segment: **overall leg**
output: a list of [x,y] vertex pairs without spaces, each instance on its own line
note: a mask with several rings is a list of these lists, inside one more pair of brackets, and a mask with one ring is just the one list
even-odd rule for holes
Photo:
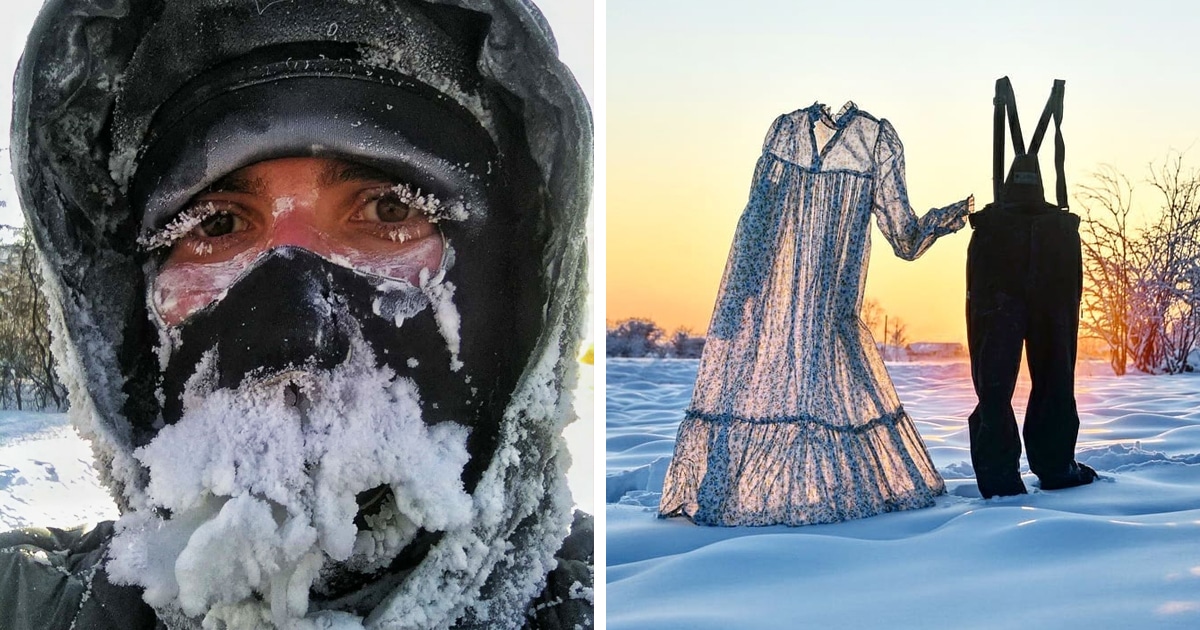
[[1011,401],[1018,375],[1027,311],[1023,298],[1012,291],[1015,280],[1023,276],[1024,270],[1019,256],[1014,256],[1013,235],[1004,225],[977,225],[968,252],[968,271],[967,322],[972,378],[979,403],[968,419],[972,462],[982,497],[1018,494],[1026,491],[1019,474],[1020,440]]
[[1076,218],[1063,212],[1042,217],[1034,223],[1031,240],[1030,307],[1030,325],[1027,344],[1027,355],[1032,385],[1023,431],[1030,468],[1040,478],[1043,489],[1053,489],[1089,483],[1094,477],[1094,470],[1074,463],[1074,454],[1079,426],[1079,420],[1074,393],[1074,380],[1081,287],[1081,263]]

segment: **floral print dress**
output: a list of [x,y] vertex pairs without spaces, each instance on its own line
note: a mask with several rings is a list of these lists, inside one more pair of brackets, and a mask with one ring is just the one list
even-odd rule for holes
[[768,133],[724,273],[690,405],[681,424],[660,503],[661,516],[687,516],[697,523],[715,525],[797,525],[834,522],[898,510],[930,506],[945,488],[912,421],[901,406],[870,331],[860,319],[870,243],[870,216],[900,257],[911,260],[921,255],[938,237],[962,229],[972,200],[966,199],[917,217],[909,204],[905,183],[903,147],[892,125],[848,103],[835,117],[821,103],[778,117]]

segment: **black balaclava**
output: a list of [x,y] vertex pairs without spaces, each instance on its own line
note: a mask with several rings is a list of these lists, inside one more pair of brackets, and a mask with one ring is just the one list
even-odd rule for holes
[[[133,453],[180,417],[182,393],[200,362],[218,386],[335,366],[344,349],[364,342],[377,366],[420,385],[423,419],[435,429],[445,419],[470,425],[470,457],[461,478],[476,503],[474,523],[444,535],[432,531],[396,558],[404,570],[361,590],[348,609],[381,627],[502,627],[516,624],[550,566],[570,515],[560,428],[568,419],[583,286],[583,218],[590,186],[590,120],[578,89],[556,58],[554,43],[538,12],[522,0],[385,1],[125,0],[50,0],[32,34],[17,79],[12,158],[23,205],[43,253],[59,360],[72,396],[72,420],[94,447],[103,477],[123,510],[148,511],[147,474]],[[422,186],[462,210],[438,223],[450,253],[433,285],[453,288],[458,334],[449,333],[429,286],[402,287],[300,249],[279,249],[261,258],[217,301],[171,328],[156,320],[145,296],[162,256],[141,249],[188,199],[231,171],[266,159],[299,156],[332,157],[366,164]],[[244,332],[221,325],[230,318],[246,324]],[[282,304],[269,314],[256,304]],[[242,350],[252,342],[273,350]]]

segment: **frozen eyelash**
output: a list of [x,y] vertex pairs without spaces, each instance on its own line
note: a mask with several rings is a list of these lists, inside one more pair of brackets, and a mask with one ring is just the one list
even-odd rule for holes
[[469,217],[465,205],[460,200],[445,204],[431,193],[424,196],[419,188],[414,188],[404,182],[391,187],[390,192],[400,202],[410,206],[424,214],[432,224],[442,220],[461,221]]
[[410,239],[411,237],[410,233],[405,229],[401,227],[397,227],[395,228],[387,229],[383,236],[396,243],[403,243]]
[[153,233],[141,235],[138,239],[138,244],[144,249],[151,252],[171,247],[178,241],[195,229],[198,225],[221,210],[216,203],[202,203],[191,206],[179,214],[166,225]]

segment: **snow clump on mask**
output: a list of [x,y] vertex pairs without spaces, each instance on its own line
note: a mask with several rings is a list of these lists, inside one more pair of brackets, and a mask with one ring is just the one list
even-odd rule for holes
[[[470,526],[475,508],[460,479],[469,457],[466,445],[468,429],[451,421],[429,426],[422,419],[419,391],[413,382],[376,365],[369,347],[360,339],[355,342],[349,360],[328,372],[297,371],[227,389],[214,389],[211,352],[188,383],[182,418],[133,454],[150,473],[146,492],[152,508],[127,512],[118,522],[107,570],[114,583],[143,586],[145,601],[158,610],[203,619],[203,628],[260,627],[269,620],[280,627],[360,627],[361,620],[352,614],[309,611],[309,594],[324,568],[336,564],[370,570],[385,566],[422,530],[449,531]],[[390,487],[392,496],[379,513],[367,518],[373,529],[361,531],[353,523],[358,511],[357,494],[385,485]]]

